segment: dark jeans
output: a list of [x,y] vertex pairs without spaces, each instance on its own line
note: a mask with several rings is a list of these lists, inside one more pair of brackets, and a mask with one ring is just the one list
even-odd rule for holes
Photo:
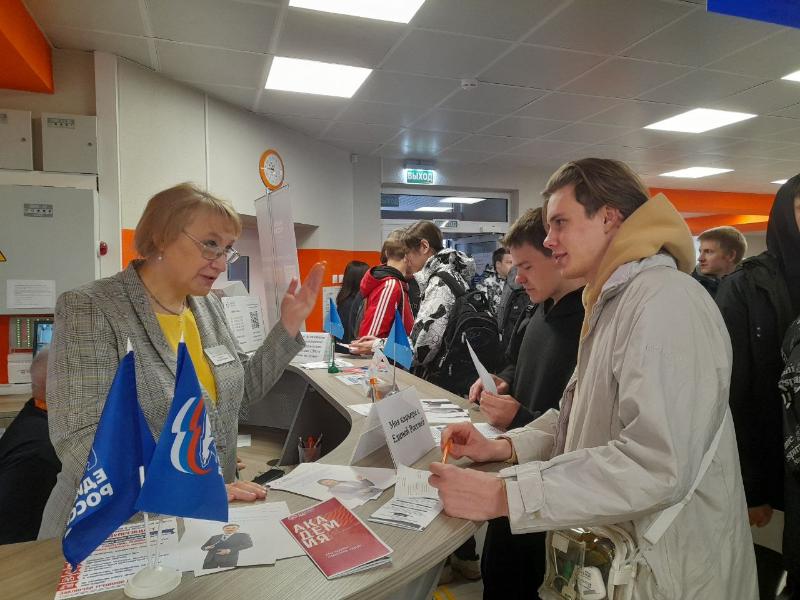
[[483,550],[481,567],[484,590],[483,600],[501,599],[506,600],[538,599],[538,589],[544,581],[546,560],[546,533],[512,534],[508,519],[503,517],[489,520]]
[[478,556],[476,552],[477,543],[476,542],[476,538],[472,536],[456,549],[453,554],[458,558],[462,560],[477,560]]

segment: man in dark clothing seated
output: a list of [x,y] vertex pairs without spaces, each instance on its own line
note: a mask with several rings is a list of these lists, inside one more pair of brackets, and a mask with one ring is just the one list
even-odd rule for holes
[[0,544],[5,544],[36,540],[40,526],[43,510],[62,466],[49,439],[46,400],[47,350],[41,350],[31,364],[32,397],[0,438],[0,516]]
[[[510,249],[513,263],[517,270],[516,280],[524,287],[531,301],[537,305],[532,313],[530,308],[519,317],[517,329],[519,333],[524,328],[515,363],[494,376],[498,395],[487,393],[479,380],[471,387],[469,399],[480,404],[480,409],[490,423],[504,429],[523,426],[551,408],[556,408],[576,364],[578,344],[584,313],[581,295],[584,282],[578,279],[564,279],[549,250],[542,245],[546,235],[542,218],[542,209],[529,210],[512,225],[503,242]],[[482,571],[485,598],[532,598],[545,578],[545,533],[512,535],[507,517],[489,521],[483,550]]]

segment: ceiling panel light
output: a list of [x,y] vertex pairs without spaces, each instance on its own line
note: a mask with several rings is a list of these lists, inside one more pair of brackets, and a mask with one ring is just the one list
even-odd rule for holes
[[783,185],[783,184],[787,183],[788,179],[779,179],[781,180],[777,180],[770,182],[773,184]]
[[755,114],[700,108],[691,110],[675,116],[646,126],[645,129],[696,133],[700,133],[755,117]]
[[417,212],[450,212],[452,209],[452,207],[440,206],[425,206],[414,209]]
[[407,23],[411,20],[425,0],[294,0],[290,0],[289,6],[326,12],[401,23]]
[[292,58],[280,57],[275,57],[271,66],[265,89],[279,90],[348,98],[352,97],[372,71],[371,69]]
[[733,169],[728,169],[705,167],[693,167],[664,173],[659,176],[665,177],[688,178],[694,179],[733,171]]
[[796,71],[794,72],[789,74],[782,77],[781,79],[786,80],[797,82],[800,82],[800,71]]
[[469,205],[478,203],[483,202],[485,198],[458,197],[448,197],[440,200],[440,203],[457,204],[469,204]]

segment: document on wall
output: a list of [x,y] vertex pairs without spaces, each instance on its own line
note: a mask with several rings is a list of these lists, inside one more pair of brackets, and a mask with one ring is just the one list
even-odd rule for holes
[[223,307],[227,322],[242,350],[247,353],[254,352],[258,349],[266,338],[266,332],[259,298],[251,296],[232,296],[222,298]]
[[468,340],[467,342],[467,347],[477,372],[485,390],[490,393],[495,395],[498,393],[494,379],[478,358]]
[[[73,571],[67,562],[63,565],[54,600],[58,600],[124,588],[127,580],[148,564],[145,546],[145,527],[143,522],[124,524],[119,528]],[[161,544],[159,548],[162,564],[173,567],[170,560],[178,541],[176,518],[167,518],[162,520]],[[150,521],[151,543],[158,530],[157,521]]]
[[9,279],[6,283],[7,288],[6,295],[6,302],[8,309],[44,309],[53,310],[55,306],[56,296],[56,286],[54,280],[29,280]]
[[413,497],[400,497],[396,495],[393,499],[386,503],[371,515],[367,521],[375,523],[407,529],[419,531],[423,530],[436,518],[443,508],[441,501],[437,498]]

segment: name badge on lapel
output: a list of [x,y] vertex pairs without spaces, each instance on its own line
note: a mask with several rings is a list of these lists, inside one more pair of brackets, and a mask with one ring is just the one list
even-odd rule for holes
[[204,349],[206,355],[213,365],[218,366],[234,361],[234,356],[229,351],[227,347],[223,345],[216,346]]

